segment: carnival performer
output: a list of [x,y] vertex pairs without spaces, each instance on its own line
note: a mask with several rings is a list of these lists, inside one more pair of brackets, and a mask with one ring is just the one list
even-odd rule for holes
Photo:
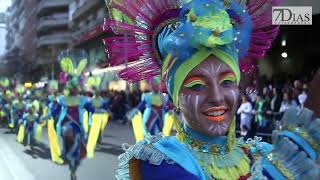
[[56,129],[57,129],[57,134],[62,137],[62,157],[69,167],[71,174],[71,180],[76,180],[76,171],[79,166],[82,159],[86,157],[86,153],[84,133],[83,124],[83,118],[84,110],[92,113],[94,111],[89,99],[79,94],[81,82],[81,75],[86,66],[87,62],[84,52],[80,51],[63,51],[59,57],[61,67],[66,76],[68,80],[66,85],[70,92],[68,96],[62,96],[58,97],[57,101],[61,107]]
[[[31,106],[33,112],[32,116],[38,116],[38,118],[33,118],[37,120],[33,122],[34,131],[34,143],[39,144],[40,142],[43,128],[46,124],[42,117],[43,117],[47,110],[47,108],[45,105],[45,100],[43,92],[43,90],[38,88],[34,88],[36,89],[32,89],[31,94],[30,100],[29,100],[32,107]],[[38,122],[42,121],[41,122],[41,123]]]
[[88,134],[87,149],[87,157],[91,159],[94,157],[94,153],[97,142],[101,144],[103,140],[103,133],[108,122],[109,118],[109,103],[106,99],[101,96],[101,84],[102,78],[98,76],[91,76],[87,79],[86,86],[87,88],[91,90],[93,97],[91,97],[91,102],[94,109],[94,113],[90,112],[87,116],[85,115],[88,119],[89,120],[84,120],[86,119],[85,117],[83,122],[88,121],[88,127],[84,126],[85,130]]
[[3,92],[1,90],[0,95],[0,123],[2,127],[3,127],[7,126],[4,124],[6,124],[7,112],[5,106],[6,102],[4,96],[5,96]]
[[23,85],[20,84],[16,86],[15,91],[16,96],[14,97],[17,99],[14,99],[10,108],[10,114],[11,120],[9,126],[12,132],[17,133],[18,133],[19,129],[20,128],[18,124],[23,121],[23,114],[25,110],[25,105],[24,97],[25,89]]
[[131,119],[134,132],[136,140],[137,141],[143,140],[146,135],[149,134],[154,135],[158,134],[164,130],[165,134],[169,136],[172,127],[174,118],[172,112],[170,115],[169,97],[161,93],[160,88],[160,77],[156,77],[149,79],[149,91],[145,92],[141,95],[141,101],[137,107],[130,111],[127,115],[128,119]]
[[[31,150],[33,150],[35,145],[36,145],[36,141],[37,127],[38,127],[40,123],[40,117],[38,113],[36,105],[32,103],[28,103],[27,105],[26,103],[26,107],[25,111],[23,115],[23,122],[20,122],[23,124],[25,131],[23,135],[22,139],[24,146],[30,146]],[[19,134],[18,135],[19,137]]]
[[48,83],[47,88],[48,94],[46,102],[46,109],[47,109],[44,113],[44,119],[48,119],[52,118],[54,126],[55,128],[58,121],[58,116],[61,109],[61,107],[57,101],[59,86],[59,84],[57,80],[50,80]]
[[59,85],[57,80],[50,80],[48,83],[47,90],[49,94],[47,100],[47,110],[42,118],[43,121],[47,121],[48,133],[48,138],[50,147],[50,151],[51,159],[54,162],[58,164],[63,164],[64,162],[62,158],[61,157],[61,150],[58,137],[56,131],[55,132],[56,124],[58,121],[61,108],[60,104],[57,101],[57,93]]
[[9,91],[10,82],[9,81],[7,78],[1,78],[0,81],[0,91],[1,89],[0,96],[0,122],[3,127],[7,127],[8,123],[10,120],[10,108],[11,95],[12,95],[11,91]]
[[[296,108],[287,111],[282,120],[284,125],[280,132],[275,133],[273,146],[264,142],[258,137],[245,141],[236,139],[235,132],[235,115],[238,102],[240,75],[239,60],[246,58],[258,58],[263,56],[270,47],[273,40],[276,36],[279,26],[271,26],[271,7],[277,5],[276,1],[255,0],[240,5],[238,1],[204,0],[194,0],[180,3],[174,0],[169,1],[143,0],[110,1],[109,9],[114,18],[105,22],[105,27],[111,27],[117,35],[104,40],[112,65],[126,64],[124,70],[120,71],[119,76],[131,82],[149,78],[160,73],[159,67],[161,67],[161,76],[179,114],[179,121],[176,122],[178,133],[176,137],[151,136],[133,146],[126,148],[126,152],[119,156],[119,168],[116,175],[116,179],[198,179],[202,180],[217,179],[225,179],[229,180],[244,179],[319,179],[320,175],[319,167],[316,163],[320,152],[320,133],[319,129],[320,119],[316,119],[312,110],[306,108],[298,113]],[[126,57],[121,54],[127,52]]]

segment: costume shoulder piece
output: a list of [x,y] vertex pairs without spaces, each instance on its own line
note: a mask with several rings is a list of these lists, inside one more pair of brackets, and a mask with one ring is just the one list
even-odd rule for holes
[[153,144],[159,141],[162,137],[158,136],[148,136],[144,139],[146,140],[141,141],[130,147],[125,147],[129,145],[125,144],[124,143],[123,147],[126,151],[126,152],[120,155],[119,158],[119,165],[118,169],[116,173],[116,178],[120,180],[126,180],[131,178],[132,174],[130,174],[130,166],[134,160],[138,160],[145,161],[153,165],[159,165],[164,161],[171,163],[169,157],[168,157],[157,149]]
[[[190,151],[187,147],[180,143],[176,137],[169,137],[165,138],[161,135],[156,136],[152,136],[148,135],[144,140],[139,142],[135,145],[127,148],[125,153],[119,156],[119,166],[116,175],[117,179],[125,180],[134,177],[139,173],[144,179],[148,179],[148,177],[160,176],[164,179],[173,179],[179,177],[192,177],[193,179],[197,179],[206,180],[205,175],[199,164]],[[139,164],[137,164],[137,160],[140,160],[140,167],[143,167],[139,168],[133,167]],[[173,173],[166,172],[168,171]]]
[[263,156],[265,157],[273,150],[273,146],[271,144],[264,142],[263,142],[261,137],[256,136],[253,138],[249,138],[245,141],[243,138],[239,138],[238,141],[238,146],[241,147],[245,154],[247,154],[251,159],[253,163]]
[[318,179],[320,176],[320,169],[317,163],[320,151],[320,119],[315,118],[312,111],[306,108],[299,110],[293,108],[286,111],[282,120],[283,124],[282,131],[274,132],[273,137],[273,143],[274,147],[272,151],[258,160],[252,169],[253,178],[256,179],[270,178],[275,179]]

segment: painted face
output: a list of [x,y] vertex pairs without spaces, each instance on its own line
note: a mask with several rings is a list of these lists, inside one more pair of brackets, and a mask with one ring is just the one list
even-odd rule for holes
[[217,57],[211,56],[204,61],[190,72],[186,78],[182,87],[181,88],[179,98],[179,105],[182,117],[187,126],[198,132],[208,136],[226,135],[228,131],[230,123],[234,117],[237,107],[239,91],[237,86],[236,77],[229,66],[221,61]]

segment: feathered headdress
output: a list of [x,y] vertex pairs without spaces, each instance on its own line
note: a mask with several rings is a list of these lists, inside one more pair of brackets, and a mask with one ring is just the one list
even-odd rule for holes
[[133,82],[150,78],[161,74],[162,78],[162,89],[168,92],[176,105],[178,102],[178,94],[184,79],[191,70],[211,55],[216,56],[230,67],[234,71],[238,84],[240,81],[240,75],[239,60],[257,58],[263,57],[270,47],[278,32],[279,26],[272,26],[272,6],[277,5],[279,0],[253,0],[246,3],[240,3],[235,0],[193,0],[189,1],[168,0],[160,2],[156,0],[112,0],[108,6],[112,19],[106,20],[104,25],[105,29],[111,28],[117,35],[103,39],[112,66],[122,65],[123,67],[119,74],[120,78]]
[[9,79],[7,78],[0,78],[0,86],[5,88],[9,87],[10,83]]
[[68,87],[78,86],[80,82],[81,78],[81,76],[88,62],[86,52],[83,50],[73,50],[75,51],[65,50],[67,51],[62,51],[58,57],[62,71],[62,73],[60,73],[60,82],[63,84],[67,84]]
[[130,82],[149,79],[151,77],[160,75],[160,70],[162,58],[159,52],[158,41],[162,37],[158,37],[159,33],[163,30],[164,27],[168,27],[175,28],[180,11],[180,3],[176,0],[166,0],[162,1],[154,0],[113,0],[108,4],[109,12],[111,15],[111,19],[106,19],[104,26],[105,30],[109,30],[110,28],[118,35],[113,37],[105,38],[103,41],[106,46],[106,50],[109,56],[111,66],[125,65],[124,69],[118,73],[120,77]]
[[102,83],[102,78],[99,76],[91,76],[93,75],[89,76],[87,80],[86,81],[85,85],[86,89],[94,90],[98,90],[100,89],[101,81]]
[[[160,75],[160,67],[163,66],[163,60],[167,54],[176,50],[179,56],[186,57],[191,56],[193,52],[192,49],[197,48],[198,45],[212,46],[232,43],[236,53],[237,59],[254,58],[260,58],[264,56],[266,52],[270,47],[278,32],[279,27],[271,25],[272,19],[272,6],[277,5],[279,0],[253,0],[243,3],[233,0],[198,0],[190,1],[166,0],[162,1],[154,0],[112,0],[108,5],[111,19],[106,19],[104,25],[105,30],[111,29],[115,32],[116,36],[106,38],[103,40],[110,60],[110,65],[115,66],[122,65],[123,69],[119,74],[120,78],[133,82]],[[174,31],[180,38],[176,37],[175,42],[168,43],[168,38]],[[180,34],[175,30],[182,25],[180,32],[184,31],[185,35]],[[214,19],[222,20],[214,23]],[[202,33],[199,37],[195,32]],[[205,42],[206,37],[210,40]],[[210,20],[212,23],[205,23]],[[201,27],[196,30],[195,27]]]
[[19,95],[23,95],[24,94],[26,90],[24,86],[22,84],[18,84],[15,89],[15,92]]

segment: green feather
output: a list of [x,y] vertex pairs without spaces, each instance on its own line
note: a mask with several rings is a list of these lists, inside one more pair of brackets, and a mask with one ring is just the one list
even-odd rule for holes
[[95,78],[92,76],[87,79],[87,84],[86,82],[87,87],[91,87],[94,86],[95,82]]
[[61,67],[63,72],[70,74],[72,74],[74,72],[74,68],[72,60],[68,57],[65,57],[61,59],[60,64]]
[[68,74],[73,74],[74,72],[74,66],[72,61],[71,58],[67,58],[68,70]]
[[95,85],[98,89],[100,87],[101,81],[102,80],[101,77],[97,76],[99,77],[96,77],[96,82],[95,80],[96,83]]
[[86,86],[89,88],[91,88],[95,87],[97,89],[101,88],[100,87],[101,81],[102,81],[101,77],[97,76],[97,77],[90,76],[87,80],[86,82]]
[[60,61],[60,65],[63,72],[68,72],[68,68],[67,64],[66,60],[67,62],[66,58],[64,58]]
[[88,62],[87,59],[82,59],[79,63],[76,71],[76,75],[79,75],[77,76],[81,75],[81,74],[85,68]]
[[113,8],[112,9],[112,19],[122,22],[124,22],[130,24],[135,24],[135,21],[130,18],[126,15],[117,9]]

